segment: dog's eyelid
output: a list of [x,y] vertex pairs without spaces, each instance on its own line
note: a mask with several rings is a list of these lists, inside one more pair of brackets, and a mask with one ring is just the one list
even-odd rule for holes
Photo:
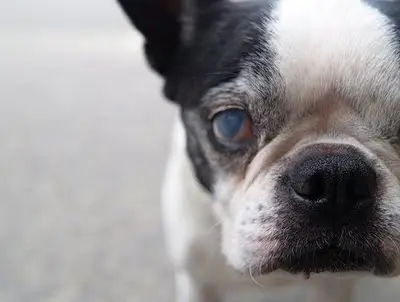
[[235,109],[242,110],[247,112],[246,108],[243,107],[243,106],[232,104],[229,105],[219,106],[213,109],[211,109],[210,114],[209,112],[208,118],[210,121],[218,114],[224,111],[231,109]]
[[400,132],[399,134],[385,137],[385,140],[391,144],[398,144],[400,141]]

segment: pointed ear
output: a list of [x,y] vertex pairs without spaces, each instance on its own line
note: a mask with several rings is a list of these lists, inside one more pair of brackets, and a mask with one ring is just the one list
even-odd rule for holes
[[198,12],[217,2],[225,0],[117,0],[125,13],[133,25],[142,33],[145,38],[145,44],[144,46],[146,55],[151,67],[161,75],[166,76],[170,69],[183,38],[187,38],[195,25]]
[[147,58],[152,68],[160,74],[164,75],[168,72],[170,60],[174,55],[179,45],[181,26],[179,21],[181,8],[180,0],[117,0],[132,24],[142,33],[145,38],[145,43],[144,47]]

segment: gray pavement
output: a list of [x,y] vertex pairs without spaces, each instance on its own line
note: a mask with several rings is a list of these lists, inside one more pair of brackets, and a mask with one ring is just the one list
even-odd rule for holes
[[[145,302],[172,301],[173,287],[172,276],[163,248],[159,203],[159,190],[168,144],[169,130],[174,108],[160,97],[161,81],[145,66],[140,47],[141,39],[129,26],[113,0],[71,0],[67,1],[39,0],[14,0],[0,2],[0,261],[0,301],[58,302],[123,301]],[[383,290],[370,289],[359,301],[400,301],[399,281],[393,281]],[[270,301],[305,301],[296,290],[278,292]]]

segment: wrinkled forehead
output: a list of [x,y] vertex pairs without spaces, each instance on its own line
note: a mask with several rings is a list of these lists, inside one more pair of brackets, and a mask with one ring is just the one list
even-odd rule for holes
[[[279,96],[281,106],[292,113],[300,113],[314,106],[329,104],[331,108],[344,106],[358,113],[372,126],[389,132],[398,127],[400,100],[399,40],[395,22],[390,16],[385,15],[376,3],[371,5],[359,0],[340,0],[332,1],[310,0],[282,0],[276,2],[272,10],[265,17],[262,25],[264,38],[263,42],[268,55],[258,52],[247,59],[247,63],[237,79],[238,87],[245,90],[253,99],[262,98],[259,94],[268,91]],[[255,71],[254,62],[263,62],[269,72],[263,73]]]

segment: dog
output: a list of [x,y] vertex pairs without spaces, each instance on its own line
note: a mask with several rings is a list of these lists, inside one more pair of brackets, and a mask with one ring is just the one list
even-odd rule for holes
[[384,0],[258,0],[242,1],[216,0],[117,0],[134,27],[144,36],[144,52],[150,67],[164,80],[163,95],[178,106],[179,112],[173,131],[171,149],[162,190],[162,205],[167,248],[175,271],[177,302],[220,302],[225,290],[238,289],[254,282],[264,287],[303,283],[315,285],[316,302],[347,302],[352,300],[353,289],[358,280],[367,276],[393,278],[400,273],[400,2]]

